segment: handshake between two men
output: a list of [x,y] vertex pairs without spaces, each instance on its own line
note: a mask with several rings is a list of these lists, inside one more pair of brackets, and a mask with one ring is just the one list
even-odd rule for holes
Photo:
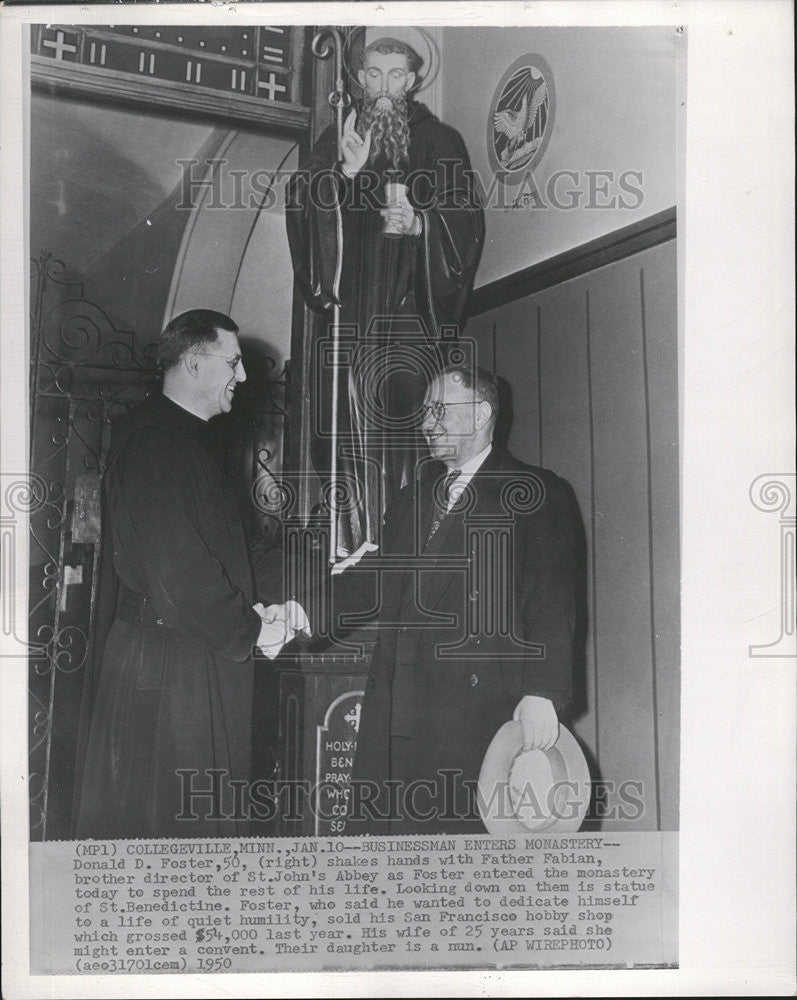
[[257,641],[257,646],[261,653],[271,660],[277,657],[284,646],[300,632],[309,638],[311,634],[309,619],[303,609],[296,601],[288,600],[283,605],[275,604],[264,607],[262,603],[255,604],[254,609],[261,618],[262,625]]
[[[271,659],[276,658],[284,646],[298,634],[302,634],[308,638],[312,636],[311,626],[307,615],[299,603],[294,600],[288,600],[283,605],[275,604],[264,607],[262,603],[257,603],[253,607],[260,617],[262,624],[256,645],[262,654]],[[366,553],[376,551],[379,547],[370,541],[364,541],[355,552],[335,564],[331,569],[332,576],[336,576],[358,562]]]
[[[276,658],[284,646],[299,633],[310,639],[312,633],[308,616],[300,604],[294,600],[289,600],[282,604],[272,604],[265,608],[261,602],[253,606],[263,624],[256,644],[261,653],[270,659]],[[550,749],[557,741],[559,734],[559,726],[557,713],[549,698],[533,695],[524,695],[514,709],[513,720],[521,723],[524,749]],[[334,565],[331,570],[332,576],[337,576],[350,567],[357,564],[364,555],[378,550],[378,546],[366,540],[356,551]]]

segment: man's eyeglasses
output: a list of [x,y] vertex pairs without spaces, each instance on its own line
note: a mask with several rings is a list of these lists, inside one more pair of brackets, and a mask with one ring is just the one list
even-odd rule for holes
[[458,405],[474,405],[480,403],[482,400],[471,400],[467,401],[450,402],[446,403],[439,401],[430,404],[426,404],[421,407],[421,419],[425,419],[430,413],[436,421],[442,421],[445,417],[447,407]]
[[203,352],[197,352],[200,356],[209,357],[220,358],[224,360],[234,373],[236,372],[239,365],[242,361],[241,355],[237,355],[233,358],[229,358],[225,355],[221,355]]

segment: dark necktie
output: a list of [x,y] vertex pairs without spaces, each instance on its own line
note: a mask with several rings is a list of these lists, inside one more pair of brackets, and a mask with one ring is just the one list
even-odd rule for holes
[[437,496],[435,496],[435,508],[426,543],[427,546],[439,528],[443,519],[447,515],[451,488],[460,475],[462,471],[457,469],[448,473],[443,482],[440,492],[442,496],[442,504],[437,503]]

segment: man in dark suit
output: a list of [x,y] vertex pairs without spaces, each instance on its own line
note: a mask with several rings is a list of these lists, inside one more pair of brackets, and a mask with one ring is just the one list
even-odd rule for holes
[[488,371],[450,366],[430,382],[424,401],[422,426],[431,454],[417,482],[403,489],[386,514],[380,548],[333,578],[334,627],[342,632],[371,615],[380,623],[361,714],[347,833],[484,832],[475,802],[475,788],[485,751],[499,727],[513,717],[521,722],[527,748],[549,749],[558,737],[558,715],[570,700],[577,612],[580,517],[570,486],[551,471],[526,465],[491,443],[499,408],[496,377]]

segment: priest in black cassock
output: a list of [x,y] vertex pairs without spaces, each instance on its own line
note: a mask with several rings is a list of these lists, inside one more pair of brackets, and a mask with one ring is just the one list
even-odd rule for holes
[[[171,320],[160,338],[159,362],[164,371],[163,390],[114,426],[103,482],[105,544],[111,544],[119,592],[116,614],[106,642],[92,714],[76,828],[77,837],[94,839],[241,835],[249,831],[242,811],[231,799],[232,782],[249,782],[254,646],[274,656],[285,638],[284,623],[257,602],[254,571],[239,512],[209,435],[208,420],[230,410],[236,385],[245,379],[236,326],[227,316],[208,310],[192,310]],[[213,789],[214,779],[219,795],[185,795]]]
[[[422,59],[409,44],[385,37],[366,46],[358,75],[363,99],[349,112],[340,146],[334,125],[326,130],[290,182],[286,215],[289,240],[297,283],[309,307],[315,311],[310,395],[313,411],[312,460],[323,481],[331,468],[332,430],[336,430],[340,484],[351,496],[341,505],[338,544],[346,552],[377,536],[387,502],[415,477],[416,462],[426,449],[417,427],[425,385],[447,360],[445,348],[453,328],[461,328],[483,243],[484,218],[463,140],[457,131],[444,124],[412,96],[421,82]],[[340,370],[338,414],[332,414],[331,333],[332,305],[340,304]]]

